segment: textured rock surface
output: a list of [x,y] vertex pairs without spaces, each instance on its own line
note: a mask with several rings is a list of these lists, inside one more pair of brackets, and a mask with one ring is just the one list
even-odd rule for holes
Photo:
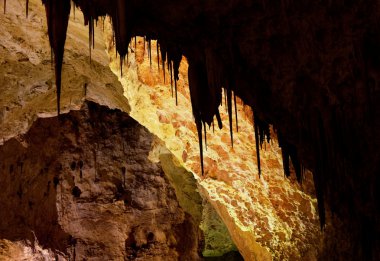
[[62,255],[56,254],[49,250],[44,249],[35,242],[33,246],[30,242],[22,241],[14,242],[7,240],[2,239],[0,242],[0,261],[19,260],[28,260],[32,261],[47,260],[53,260],[57,257],[61,259],[63,258]]
[[225,225],[209,202],[203,198],[199,193],[200,188],[197,181],[194,177],[193,173],[187,171],[165,146],[162,141],[157,140],[150,155],[150,159],[156,162],[160,162],[163,169],[170,182],[175,189],[177,198],[182,208],[194,218],[194,223],[203,231],[203,256],[208,257],[220,257],[228,253],[237,251],[237,249],[231,238]]
[[[223,105],[220,109],[224,126],[221,131],[215,126],[215,133],[208,129],[207,148],[204,153],[205,177],[201,177],[198,141],[195,125],[192,118],[187,76],[187,62],[181,63],[178,85],[178,107],[170,92],[170,78],[166,74],[166,84],[164,83],[162,67],[158,72],[155,42],[152,43],[152,67],[142,38],[138,38],[136,48],[133,40],[127,63],[123,66],[123,76],[121,80],[124,87],[124,92],[131,105],[131,115],[165,142],[166,146],[187,169],[196,175],[201,193],[210,201],[226,224],[235,243],[246,260],[288,259],[293,260],[314,260],[318,255],[321,245],[321,236],[316,208],[316,200],[310,173],[306,177],[302,187],[284,177],[280,150],[275,140],[262,151],[262,178],[258,178],[254,144],[254,133],[252,123],[252,112],[239,101],[238,105],[239,133],[236,133],[234,121],[234,148],[231,147],[226,109]],[[121,75],[118,59],[114,59],[115,55],[112,46],[112,38],[108,27],[106,26],[108,48],[112,61],[111,66],[117,76]]]
[[[54,72],[52,68],[50,49],[47,34],[45,11],[38,0],[29,0],[29,17],[25,17],[25,0],[13,0],[7,2],[7,13],[0,16],[1,29],[0,34],[0,88],[1,92],[0,103],[0,142],[21,133],[26,132],[32,122],[38,117],[47,117],[56,115],[56,92],[54,84]],[[83,25],[83,18],[78,16],[70,18],[65,56],[63,68],[62,96],[61,106],[63,112],[73,109],[79,109],[84,99],[95,101],[100,104],[104,104],[111,108],[119,108],[125,111],[129,111],[128,101],[123,97],[121,85],[108,67],[108,57],[104,50],[105,46],[101,36],[102,32],[101,28],[96,28],[95,33],[99,36],[95,43],[95,48],[92,52],[92,61],[90,65],[87,28]]]
[[23,144],[13,138],[0,147],[1,167],[1,187],[0,198],[2,209],[0,216],[0,232],[3,237],[15,241],[22,239],[34,240],[32,230],[43,246],[68,253],[67,257],[76,259],[99,260],[178,260],[180,256],[186,260],[198,260],[198,246],[199,230],[190,215],[185,213],[179,205],[174,190],[166,178],[160,164],[151,162],[148,158],[154,136],[126,114],[89,103],[82,110],[71,112],[58,118],[38,119],[23,137]]

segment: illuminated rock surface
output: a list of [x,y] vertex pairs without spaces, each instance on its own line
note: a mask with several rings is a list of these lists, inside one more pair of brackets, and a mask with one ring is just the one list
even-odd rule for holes
[[[1,91],[0,104],[1,109],[0,116],[1,127],[0,134],[4,140],[21,133],[25,132],[36,117],[47,117],[56,115],[56,92],[54,84],[54,70],[52,69],[50,49],[48,39],[46,34],[47,30],[45,12],[39,1],[29,1],[29,17],[25,18],[25,1],[17,0],[7,2],[7,13],[0,16],[2,26],[0,32],[0,71],[1,75],[0,80]],[[72,16],[69,26],[67,41],[67,49],[65,53],[65,63],[63,67],[63,85],[61,106],[64,113],[71,109],[79,109],[84,99],[95,101],[113,108],[119,108],[125,111],[129,111],[128,101],[119,93],[122,87],[116,78],[109,69],[107,56],[104,51],[105,45],[100,37],[95,44],[96,49],[92,51],[92,62],[89,66],[88,35],[82,19],[77,16],[75,22]],[[97,33],[101,35],[101,30],[97,28]]]
[[[178,84],[178,106],[175,105],[175,100],[171,95],[170,84],[170,76],[166,75],[167,84],[164,84],[162,67],[158,73],[156,51],[152,52],[152,67],[142,38],[138,38],[136,48],[133,43],[126,63],[123,67],[123,76],[121,80],[124,87],[124,92],[131,106],[131,116],[137,120],[164,141],[167,148],[172,152],[185,168],[194,173],[202,193],[216,209],[226,224],[234,241],[246,260],[289,259],[316,259],[320,245],[320,233],[314,191],[302,191],[313,187],[310,174],[305,179],[304,190],[295,182],[284,177],[280,150],[275,141],[265,145],[261,155],[262,173],[261,180],[258,176],[252,119],[252,113],[238,101],[239,134],[234,128],[234,147],[231,147],[228,124],[228,117],[224,107],[219,108],[224,125],[222,131],[215,127],[215,133],[208,129],[207,140],[207,149],[204,153],[205,177],[201,177],[198,141],[196,130],[192,115],[188,87],[186,61],[181,64]],[[111,60],[116,56],[112,47],[112,35],[106,25],[108,33],[107,41]],[[119,59],[114,59],[111,66],[116,75],[121,76]],[[157,50],[153,41],[152,50]]]

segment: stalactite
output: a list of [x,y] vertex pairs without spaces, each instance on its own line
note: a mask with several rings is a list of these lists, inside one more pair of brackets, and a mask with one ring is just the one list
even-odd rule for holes
[[278,132],[278,138],[279,146],[281,147],[282,153],[283,163],[284,173],[288,178],[290,175],[290,165],[289,158],[291,159],[295,172],[297,180],[300,184],[302,181],[302,170],[301,165],[299,161],[296,147],[286,142],[285,141],[281,133],[282,132]]
[[175,95],[176,106],[177,104],[178,106],[178,94],[177,83],[179,79],[179,69],[182,58],[182,53],[177,49],[179,48],[174,48],[174,50],[172,50],[171,58],[172,64],[172,69],[174,81]]
[[164,83],[166,83],[166,72],[165,63],[164,56],[162,56],[162,63],[163,73]]
[[224,103],[226,111],[226,113],[228,113],[228,109],[227,94],[226,89],[224,89]]
[[29,5],[29,0],[26,0],[26,16],[28,19]]
[[157,58],[158,72],[160,72],[160,60],[159,45],[158,41],[157,39],[156,46],[156,50]]
[[256,149],[257,161],[259,177],[261,176],[261,172],[260,155],[259,137],[258,123],[258,119],[257,114],[256,116],[254,112],[254,120],[253,118],[254,126],[255,137]]
[[223,127],[221,117],[219,112],[217,109],[216,114],[217,115],[215,115],[217,119],[219,129],[223,129],[221,128]]
[[214,113],[208,113],[206,109],[210,106],[216,110],[220,100],[216,99],[209,99],[209,95],[212,95],[209,90],[207,84],[207,75],[206,68],[202,62],[203,61],[193,61],[189,60],[188,74],[189,80],[189,85],[191,101],[193,113],[197,127],[200,147],[201,156],[201,160],[202,174],[204,173],[203,167],[203,163],[202,126],[203,123],[211,124]]
[[231,89],[226,89],[227,99],[227,105],[229,121],[230,131],[231,145],[233,148],[233,128],[232,111],[232,93]]
[[166,83],[166,75],[165,77],[166,72],[164,71],[166,71],[165,64],[165,57],[166,56],[162,55],[162,65],[163,73],[164,83]]
[[[173,75],[172,70],[173,72],[172,67],[172,62],[169,58],[168,60],[168,69],[170,76],[170,81],[171,87],[173,90]],[[174,96],[173,93],[174,94],[172,90],[172,97]]]
[[43,0],[45,7],[47,17],[48,27],[48,31],[50,44],[54,52],[55,72],[56,79],[57,97],[57,106],[58,116],[60,113],[60,106],[61,84],[62,67],[64,50],[70,11],[71,7],[71,3],[70,0],[63,0],[59,1],[49,0]]
[[174,87],[175,91],[175,101],[177,107],[178,105],[178,96],[177,85],[177,81],[175,78],[174,83],[174,85],[175,89]]
[[238,124],[238,115],[237,104],[237,100],[235,92],[234,93],[234,99],[235,115],[236,125],[236,129],[237,133],[239,131]]
[[148,52],[150,63],[150,69],[152,66],[152,58],[151,43],[151,39],[148,39]]
[[92,50],[91,50],[93,39],[93,28],[92,19],[91,16],[89,22],[88,20],[89,30],[89,38],[88,36],[89,42],[89,55],[90,63],[91,65],[92,57],[91,59]]
[[205,148],[207,152],[207,134],[206,125],[203,121],[203,125],[205,140]]
[[121,78],[123,77],[123,59],[124,58],[120,57],[120,64]]
[[127,21],[128,17],[129,17],[127,5],[126,1],[122,0],[118,0],[114,2],[114,11],[111,15],[112,20],[113,30],[115,32],[116,46],[117,53],[119,53],[120,57],[124,59],[128,51],[128,48],[132,35],[129,25]]
[[[92,28],[92,48],[95,49],[95,30],[94,23],[94,19],[95,18],[91,17],[90,21]],[[97,19],[96,22],[97,24]]]
[[174,96],[173,80],[172,67],[172,63],[170,59],[167,60],[169,75],[170,73],[170,78],[171,92],[173,98]]
[[200,119],[195,119],[197,129],[198,137],[199,146],[200,152],[201,170],[202,177],[204,175],[204,171],[203,154],[202,136],[202,121],[201,123]]
[[6,0],[4,0],[4,15],[6,12],[6,2],[7,4]]
[[143,55],[145,56],[146,40],[146,38],[144,35],[143,40],[144,38],[143,44],[144,48],[143,51],[144,49]]

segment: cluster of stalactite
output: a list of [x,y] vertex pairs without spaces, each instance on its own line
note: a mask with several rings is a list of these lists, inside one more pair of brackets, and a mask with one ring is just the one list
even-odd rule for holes
[[[41,0],[45,7],[48,26],[48,32],[52,53],[52,62],[54,63],[58,114],[60,114],[61,76],[66,37],[70,12],[72,7],[75,13],[75,8],[80,8],[84,15],[85,25],[89,26],[89,50],[91,63],[91,50],[94,46],[95,23],[100,19],[104,20],[107,15],[111,18],[114,33],[113,42],[120,57],[121,74],[123,70],[123,65],[128,58],[130,44],[136,44],[136,34],[133,30],[133,20],[134,14],[128,6],[128,1],[122,0],[117,0],[109,2],[104,0],[96,0],[92,2],[81,0]],[[235,111],[236,131],[238,131],[238,125],[236,101],[236,95],[233,90],[235,81],[222,65],[220,58],[210,49],[206,49],[201,52],[186,52],[189,65],[188,74],[192,109],[197,129],[200,149],[201,172],[204,173],[203,156],[203,138],[207,150],[206,132],[208,127],[214,129],[214,119],[215,117],[219,128],[223,127],[218,107],[224,103],[229,116],[229,124],[231,140],[231,146],[233,146],[233,108]],[[144,35],[144,48],[147,48],[151,67],[152,65],[152,55],[151,40],[157,40],[157,59],[158,69],[162,68],[165,82],[167,69],[170,76],[171,90],[177,105],[177,82],[179,78],[179,68],[182,57],[185,53],[175,42],[161,39],[159,35],[148,35]],[[255,113],[253,118],[256,146],[258,171],[261,175],[260,151],[264,142],[269,142],[271,138],[269,124],[262,120]],[[298,159],[296,148],[282,140],[279,134],[279,143],[282,149],[284,170],[286,176],[290,175],[289,157],[291,159],[299,182],[301,182],[303,169]],[[321,225],[324,226],[324,211],[322,193],[319,197],[320,205],[319,211],[321,218]],[[26,15],[28,15],[28,0],[26,0]],[[6,0],[4,0],[4,12],[6,12]]]
[[[76,0],[72,2],[67,0],[57,2],[53,0],[42,0],[46,10],[49,38],[54,56],[57,93],[57,100],[58,114],[60,111],[61,75],[63,56],[71,4],[83,11],[85,24],[89,26],[89,49],[91,58],[91,48],[94,48],[94,25],[100,18],[104,19],[106,15],[110,15],[114,33],[113,41],[120,59],[121,74],[123,70],[123,64],[128,57],[129,47],[131,43],[136,45],[136,36],[133,32],[128,18],[133,15],[127,5],[127,1],[114,1],[110,4],[100,1],[91,4],[87,1]],[[203,160],[203,132],[207,147],[206,132],[206,125],[214,127],[214,118],[216,118],[219,128],[223,128],[218,106],[222,105],[222,93],[224,93],[224,101],[228,112],[231,139],[231,143],[233,147],[233,106],[235,110],[236,128],[238,132],[238,124],[236,104],[236,95],[233,91],[232,80],[225,77],[226,73],[220,65],[219,58],[211,51],[205,50],[203,57],[198,55],[188,56],[189,66],[188,75],[192,107],[199,138],[202,175],[204,173]],[[152,58],[151,40],[157,40],[157,62],[159,70],[161,62],[165,82],[166,80],[166,67],[170,75],[171,91],[175,96],[176,104],[178,103],[177,92],[177,82],[179,78],[179,67],[184,52],[177,45],[159,38],[159,36],[148,35],[144,37],[144,48],[147,47],[151,66]],[[256,131],[257,147],[258,170],[261,174],[260,161],[260,151],[266,135],[268,143],[270,139],[269,125],[262,121],[255,115],[254,123]]]
[[[228,112],[232,147],[233,145],[233,105],[235,101],[235,118],[236,116],[236,100],[237,80],[234,72],[244,69],[245,64],[236,54],[236,46],[227,44],[223,45],[223,52],[214,50],[212,45],[200,38],[197,44],[184,46],[180,44],[193,39],[173,39],[174,34],[167,34],[157,33],[154,29],[145,31],[144,20],[138,18],[140,14],[132,7],[138,2],[131,0],[72,0],[41,0],[45,6],[48,26],[48,31],[54,63],[56,81],[58,114],[60,110],[61,74],[66,35],[71,7],[80,8],[84,15],[85,22],[89,27],[89,49],[94,48],[94,27],[98,20],[109,16],[113,26],[115,47],[120,58],[121,70],[124,62],[128,57],[129,47],[135,40],[137,36],[144,36],[148,53],[152,63],[152,55],[151,40],[157,40],[157,64],[163,71],[165,81],[170,81],[172,87],[171,91],[177,102],[177,82],[179,78],[179,66],[183,55],[188,59],[189,66],[188,73],[192,107],[199,138],[200,153],[202,173],[203,173],[203,144],[207,146],[206,135],[207,125],[214,127],[214,118],[221,129],[222,123],[218,109],[223,100]],[[340,152],[336,150],[329,140],[340,143],[347,139],[336,133],[343,125],[337,123],[343,116],[331,121],[337,124],[332,130],[328,129],[319,115],[310,127],[312,140],[315,141],[314,148],[316,158],[313,172],[318,201],[319,213],[322,227],[325,223],[323,197],[326,187],[337,181],[338,177],[331,172],[345,172],[343,163],[331,160]],[[292,162],[298,181],[302,181],[303,169],[296,146],[287,142],[284,135],[278,130],[279,143],[282,149],[284,170],[285,175],[289,176]],[[264,142],[271,138],[269,125],[260,114],[254,113],[254,124],[258,165],[258,172],[261,173],[260,150]],[[266,96],[266,89],[256,86],[257,96],[265,100]],[[233,39],[233,34],[226,30],[226,38]],[[198,16],[199,22],[198,27],[202,27],[202,16]],[[252,76],[260,83],[260,76]],[[6,0],[4,0],[4,13],[6,10]],[[28,1],[26,0],[26,12],[28,12]],[[226,64],[225,60],[232,61],[232,64]],[[242,67],[237,69],[233,67],[238,65]],[[236,120],[236,129],[238,132],[238,125]],[[226,60],[224,56],[229,56]]]

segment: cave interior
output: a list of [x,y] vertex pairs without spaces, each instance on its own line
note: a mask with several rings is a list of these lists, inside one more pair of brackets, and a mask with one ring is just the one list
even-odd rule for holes
[[[175,93],[179,67],[182,57],[186,57],[189,64],[188,72],[192,109],[198,133],[201,159],[204,147],[203,136],[206,126],[213,126],[215,118],[219,128],[223,127],[218,110],[220,104],[226,102],[232,126],[233,108],[237,96],[254,110],[254,127],[258,157],[258,175],[260,175],[260,146],[271,139],[269,128],[273,126],[282,150],[284,174],[290,176],[290,163],[294,166],[298,181],[302,183],[303,169],[312,170],[318,202],[318,207],[321,229],[325,226],[325,208],[343,220],[342,232],[350,235],[350,256],[352,260],[380,260],[380,140],[378,135],[380,126],[380,32],[379,26],[380,2],[376,0],[319,0],[315,1],[215,0],[150,1],[146,0],[41,0],[45,7],[56,80],[58,114],[60,106],[61,75],[70,10],[72,5],[81,10],[89,30],[89,49],[93,48],[94,24],[107,15],[111,18],[114,34],[114,41],[121,63],[128,58],[128,48],[137,36],[142,36],[147,42],[149,53],[151,40],[157,40],[160,53],[158,66],[167,71],[167,80],[171,79]],[[233,134],[231,126],[231,142],[233,147]],[[330,255],[339,255],[339,249]]]

